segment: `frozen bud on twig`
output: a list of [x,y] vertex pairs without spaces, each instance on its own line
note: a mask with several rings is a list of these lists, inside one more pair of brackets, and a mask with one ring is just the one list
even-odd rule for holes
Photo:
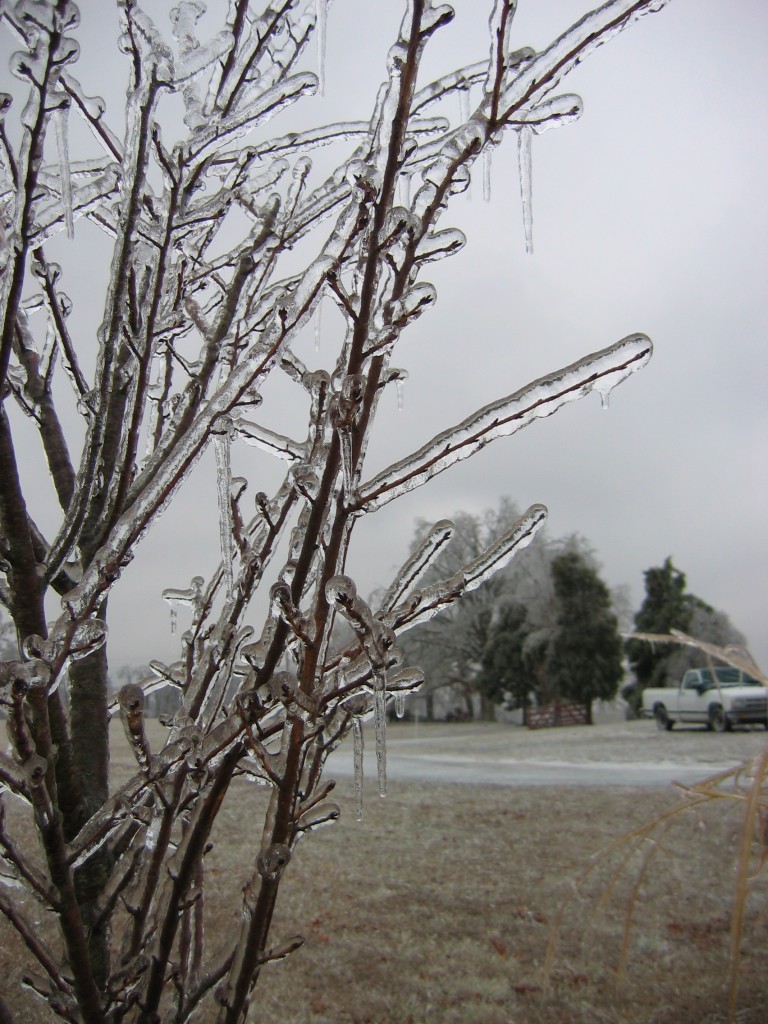
[[276,880],[280,877],[291,858],[291,850],[286,844],[278,843],[271,845],[258,855],[256,863],[258,872],[265,880],[272,881]]
[[39,787],[43,782],[48,769],[48,761],[43,757],[37,754],[31,754],[24,762],[22,767],[27,780],[32,789]]

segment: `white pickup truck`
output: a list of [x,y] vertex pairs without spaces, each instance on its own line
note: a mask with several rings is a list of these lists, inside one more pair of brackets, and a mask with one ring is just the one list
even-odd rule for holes
[[649,688],[643,691],[642,715],[655,718],[658,728],[670,730],[676,722],[701,724],[718,732],[724,732],[739,724],[763,724],[768,730],[768,689],[746,673],[734,667],[718,667],[713,671],[707,668],[687,670],[679,688]]

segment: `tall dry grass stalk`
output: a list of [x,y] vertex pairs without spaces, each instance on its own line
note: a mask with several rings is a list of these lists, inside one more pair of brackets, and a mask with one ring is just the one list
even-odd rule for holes
[[[658,852],[666,852],[662,838],[680,818],[709,806],[718,806],[724,810],[740,805],[742,815],[735,858],[726,985],[727,989],[727,1019],[730,1024],[736,1020],[739,978],[748,904],[768,859],[768,748],[768,743],[759,754],[734,768],[717,773],[697,784],[689,786],[679,785],[680,801],[647,823],[625,834],[597,854],[587,868],[574,880],[572,897],[564,903],[553,925],[545,960],[544,973],[547,984],[551,975],[559,937],[567,912],[588,881],[602,868],[610,872],[594,911],[595,919],[605,910],[616,890],[617,884],[635,864],[637,873],[631,886],[625,914],[623,936],[617,968],[617,984],[621,984],[628,958],[634,913],[643,883]],[[716,659],[741,669],[768,686],[768,679],[746,649],[733,645],[722,647],[692,637],[674,629],[668,634],[632,633],[631,638],[656,643],[675,643],[697,648],[706,654],[711,669]],[[768,901],[757,917],[757,925],[768,920]]]

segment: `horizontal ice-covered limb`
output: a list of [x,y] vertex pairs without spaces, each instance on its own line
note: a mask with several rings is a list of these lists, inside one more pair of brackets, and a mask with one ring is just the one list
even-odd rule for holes
[[604,400],[614,387],[647,363],[652,353],[652,343],[645,334],[632,334],[617,343],[535,381],[518,391],[486,406],[454,427],[439,434],[415,452],[391,466],[359,487],[356,506],[360,511],[372,511],[425,483],[434,476],[460,461],[474,454],[496,438],[513,434],[535,420],[549,416],[565,404],[596,390]]
[[303,95],[315,93],[317,86],[317,77],[307,71],[286,78],[273,87],[262,92],[249,104],[243,109],[238,109],[235,114],[222,118],[215,118],[206,123],[206,128],[198,130],[189,146],[188,158],[198,158],[212,145],[222,146],[224,142],[244,135],[269,120],[284,107],[294,102]]
[[245,419],[237,418],[234,422],[237,434],[249,444],[259,448],[279,458],[291,461],[300,461],[305,458],[306,453],[304,445],[296,442],[287,437]]
[[746,649],[738,645],[731,645],[721,646],[690,636],[682,631],[675,629],[671,629],[669,634],[634,632],[624,634],[625,639],[645,641],[652,644],[661,643],[674,643],[695,648],[702,651],[710,657],[720,660],[760,680],[764,685],[768,686],[768,677],[759,667]]
[[583,112],[583,103],[580,96],[573,94],[563,94],[546,100],[509,122],[513,126],[517,124],[528,127],[537,135],[542,134],[549,129],[566,125],[577,121]]
[[555,88],[564,77],[589,54],[644,15],[662,9],[670,0],[612,0],[586,15],[566,31],[548,47],[523,65],[522,69],[506,88],[502,97],[499,119],[502,123],[509,119],[513,111],[537,101]]

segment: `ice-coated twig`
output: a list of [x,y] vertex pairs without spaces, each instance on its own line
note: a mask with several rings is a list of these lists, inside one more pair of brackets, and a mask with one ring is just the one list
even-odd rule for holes
[[305,446],[269,429],[242,418],[237,418],[234,422],[236,434],[249,444],[259,448],[281,459],[297,462],[303,460],[306,455]]
[[138,684],[128,684],[122,687],[118,695],[126,735],[138,764],[143,771],[147,771],[150,767],[151,751],[144,724],[144,709],[145,695],[143,690]]
[[466,591],[474,590],[507,565],[513,556],[528,545],[545,522],[547,515],[547,508],[539,503],[530,507],[520,518],[479,556],[463,567],[462,571],[466,584]]
[[505,122],[514,116],[517,109],[537,103],[552,91],[567,74],[589,54],[643,16],[662,9],[670,0],[611,0],[586,15],[567,30],[547,48],[525,63],[503,92],[500,103],[499,120]]
[[448,579],[439,581],[423,589],[411,592],[408,597],[380,618],[399,633],[421,623],[428,621],[438,613],[451,605],[465,593],[478,587],[495,573],[506,566],[515,553],[528,545],[546,520],[547,510],[542,504],[532,506],[506,531],[477,557],[465,565]]
[[428,532],[394,578],[381,601],[378,614],[387,613],[415,586],[433,561],[453,535],[454,525],[450,520],[440,520]]
[[391,466],[358,488],[356,507],[362,511],[372,511],[419,486],[454,464],[470,456],[498,437],[511,435],[536,420],[551,415],[564,405],[596,390],[603,398],[617,385],[648,362],[652,353],[652,343],[645,334],[632,334],[619,342],[539,379],[522,389],[485,407],[450,430],[442,432],[411,455]]

